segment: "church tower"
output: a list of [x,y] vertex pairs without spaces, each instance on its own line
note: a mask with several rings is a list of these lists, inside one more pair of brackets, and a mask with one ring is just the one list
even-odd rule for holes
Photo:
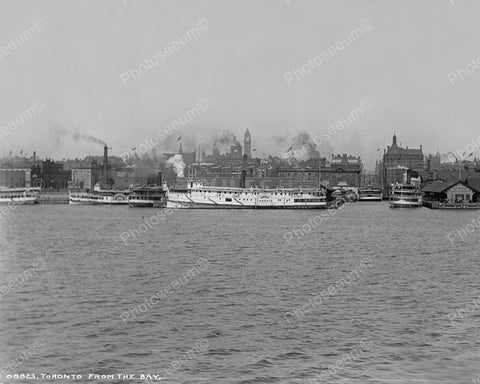
[[248,128],[247,128],[244,135],[244,155],[248,156],[247,157],[247,158],[251,158],[252,157],[251,144],[251,136],[249,131]]

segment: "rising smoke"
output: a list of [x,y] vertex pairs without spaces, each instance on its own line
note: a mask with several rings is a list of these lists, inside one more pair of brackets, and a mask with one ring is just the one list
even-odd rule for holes
[[228,145],[232,145],[238,143],[238,141],[236,137],[233,133],[228,130],[224,130],[221,136],[217,136],[214,140],[216,142],[222,144]]
[[186,165],[183,161],[183,159],[182,155],[178,154],[177,154],[170,158],[166,161],[166,165],[167,167],[171,167],[179,178],[184,177],[184,170]]
[[69,130],[65,128],[59,126],[55,126],[52,130],[57,140],[57,144],[60,144],[60,140],[66,138],[70,138],[77,142],[83,141],[85,142],[89,142],[102,145],[106,145],[105,141],[92,135],[81,133],[77,130]]
[[301,131],[293,138],[292,143],[292,150],[287,154],[287,158],[293,156],[298,160],[304,160],[319,159],[321,155],[317,149],[317,145],[311,137],[306,131]]
[[104,146],[106,145],[105,141],[96,137],[92,135],[84,134],[77,132],[79,131],[74,131],[73,133],[72,131],[72,136],[75,141],[84,141],[91,142],[103,145]]

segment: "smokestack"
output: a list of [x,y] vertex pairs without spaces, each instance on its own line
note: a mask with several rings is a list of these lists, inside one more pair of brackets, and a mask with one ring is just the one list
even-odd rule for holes
[[246,172],[247,162],[247,157],[249,157],[245,154],[244,156],[243,154],[243,165],[241,173],[240,185],[238,186],[241,188],[245,188],[246,186],[246,176],[247,170]]
[[104,147],[103,172],[103,188],[108,188],[108,148],[106,144]]
[[33,161],[35,165],[36,163],[36,151],[33,151]]
[[157,186],[162,186],[163,184],[162,173],[160,170],[157,174]]

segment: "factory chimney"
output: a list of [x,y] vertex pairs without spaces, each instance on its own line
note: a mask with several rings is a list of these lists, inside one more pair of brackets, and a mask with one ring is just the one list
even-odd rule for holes
[[104,147],[103,172],[103,188],[108,188],[108,148],[106,144]]

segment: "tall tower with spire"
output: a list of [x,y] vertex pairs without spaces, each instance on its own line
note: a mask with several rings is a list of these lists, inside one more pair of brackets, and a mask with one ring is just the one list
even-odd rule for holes
[[395,132],[394,133],[392,142],[392,146],[390,147],[394,148],[398,148],[397,139]]
[[244,155],[246,155],[248,159],[252,157],[251,139],[251,136],[249,131],[248,128],[247,128],[244,135]]

